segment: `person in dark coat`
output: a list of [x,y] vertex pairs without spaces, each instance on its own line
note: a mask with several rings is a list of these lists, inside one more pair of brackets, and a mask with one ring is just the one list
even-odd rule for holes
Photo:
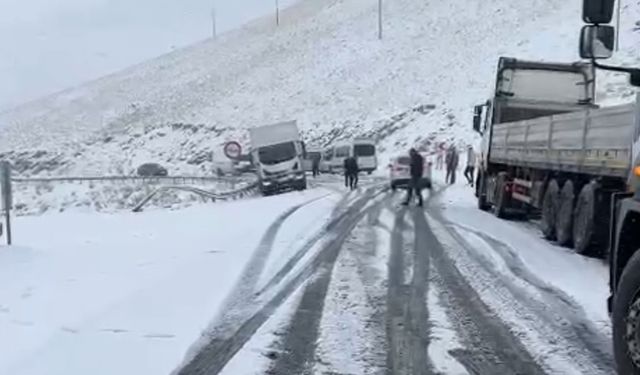
[[418,198],[418,206],[423,206],[422,187],[422,181],[424,170],[424,158],[413,148],[409,151],[410,157],[410,175],[411,177],[407,191],[407,199],[403,203],[403,205],[409,205],[413,197],[414,192]]
[[459,155],[457,150],[455,146],[451,145],[448,150],[446,156],[446,182],[449,184],[455,184],[456,180],[456,173],[458,168],[459,162]]
[[316,156],[314,156],[312,160],[312,171],[313,177],[317,177],[319,174],[320,157]]
[[345,158],[344,162],[345,180],[345,186],[349,187],[352,190],[357,189],[359,168],[356,157],[350,156],[352,157]]

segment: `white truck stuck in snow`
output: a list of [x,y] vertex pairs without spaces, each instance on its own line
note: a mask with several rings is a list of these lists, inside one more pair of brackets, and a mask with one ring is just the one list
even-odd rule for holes
[[257,127],[249,129],[250,137],[251,156],[255,166],[261,193],[266,196],[288,190],[305,190],[307,185],[303,162],[305,154],[304,145],[301,139],[296,121],[291,121]]

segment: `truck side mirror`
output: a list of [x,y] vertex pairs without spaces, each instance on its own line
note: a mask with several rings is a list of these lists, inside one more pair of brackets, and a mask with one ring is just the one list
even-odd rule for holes
[[606,24],[612,21],[615,0],[583,0],[583,12],[582,17],[585,23],[594,24]]
[[474,107],[473,128],[476,132],[481,133],[482,133],[481,126],[482,112],[483,108],[482,104]]
[[613,53],[615,38],[615,28],[607,25],[587,25],[582,28],[580,40],[580,57],[586,59],[606,59],[611,57]]

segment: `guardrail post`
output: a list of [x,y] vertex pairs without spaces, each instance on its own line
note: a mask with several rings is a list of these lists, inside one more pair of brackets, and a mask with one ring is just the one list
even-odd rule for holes
[[9,162],[3,161],[0,164],[0,177],[1,207],[4,211],[5,215],[5,221],[7,237],[7,245],[12,245],[11,218],[10,212],[12,207],[12,196],[11,173],[11,167]]

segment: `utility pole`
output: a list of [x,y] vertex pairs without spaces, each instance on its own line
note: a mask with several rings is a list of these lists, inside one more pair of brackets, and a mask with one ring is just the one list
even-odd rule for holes
[[212,19],[212,36],[215,40],[217,37],[217,20],[216,7],[215,0],[214,2],[211,13]]
[[382,0],[378,0],[378,39],[381,40],[382,40],[383,34],[383,29],[382,6]]
[[276,24],[278,27],[280,23],[279,8],[279,0],[275,0],[276,14]]
[[617,3],[617,19],[616,24],[617,22],[616,29],[616,40],[615,47],[616,45],[615,51],[619,51],[620,30],[621,16],[621,6],[622,0],[618,0]]

